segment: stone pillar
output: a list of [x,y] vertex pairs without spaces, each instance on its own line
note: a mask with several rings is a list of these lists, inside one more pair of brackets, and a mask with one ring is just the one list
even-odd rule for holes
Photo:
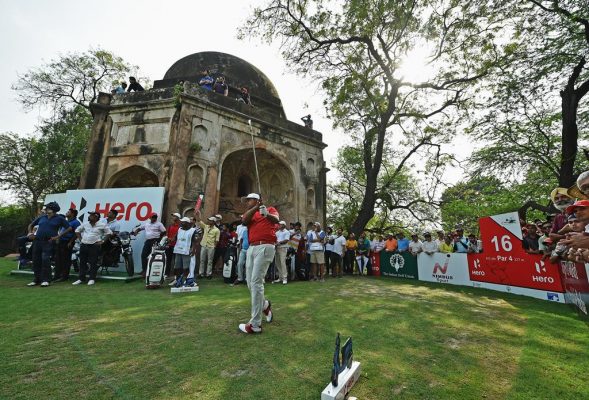
[[102,187],[102,181],[104,173],[104,168],[107,157],[105,157],[110,141],[110,134],[112,127],[112,122],[109,116],[110,106],[112,98],[110,94],[101,92],[98,97],[97,102],[90,105],[94,120],[88,146],[88,150],[85,161],[83,171],[80,178],[79,189],[89,189]]

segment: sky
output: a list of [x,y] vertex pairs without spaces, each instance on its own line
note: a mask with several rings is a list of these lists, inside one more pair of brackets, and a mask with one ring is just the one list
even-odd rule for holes
[[[29,68],[40,66],[67,52],[83,52],[91,48],[99,47],[113,52],[140,69],[140,76],[146,76],[153,80],[162,79],[168,68],[176,61],[190,54],[203,51],[216,51],[228,53],[248,61],[265,73],[274,84],[280,96],[288,119],[299,123],[302,115],[312,114],[315,129],[323,134],[323,140],[328,146],[323,153],[329,169],[338,149],[345,141],[345,135],[332,129],[331,122],[325,118],[322,95],[314,81],[290,73],[281,57],[277,46],[261,43],[255,39],[242,41],[237,39],[237,29],[244,24],[254,7],[266,2],[262,0],[218,0],[214,2],[172,0],[165,2],[149,0],[143,1],[128,0],[122,1],[104,0],[96,2],[66,0],[44,1],[26,0],[22,1],[0,0],[0,60],[0,132],[13,132],[20,135],[32,133],[44,114],[39,109],[26,113],[16,101],[15,93],[10,86]],[[408,62],[408,73],[421,73],[420,62]],[[330,172],[327,179],[333,178],[335,172]]]

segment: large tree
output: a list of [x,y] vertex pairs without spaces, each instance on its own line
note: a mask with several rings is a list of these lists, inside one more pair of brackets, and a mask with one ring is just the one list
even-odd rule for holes
[[586,0],[537,1],[531,0],[524,2],[514,0],[507,15],[511,16],[511,23],[506,32],[504,47],[506,55],[498,74],[490,75],[483,93],[490,93],[490,97],[481,96],[480,108],[472,114],[474,121],[473,134],[485,144],[483,149],[474,154],[472,160],[477,166],[476,172],[492,174],[502,173],[521,178],[528,171],[548,173],[551,178],[555,178],[560,186],[568,187],[574,184],[576,176],[588,167],[586,157],[578,157],[578,148],[587,145],[589,122],[589,104],[586,100],[589,92],[589,70],[586,64],[589,51],[589,8]]
[[[427,151],[440,145],[453,128],[445,119],[453,107],[460,105],[469,84],[485,75],[496,58],[494,40],[500,25],[485,16],[493,11],[486,7],[482,10],[476,5],[460,5],[453,1],[430,1],[426,2],[385,0],[336,2],[325,0],[270,0],[265,7],[257,8],[240,34],[258,36],[270,42],[276,41],[280,43],[284,59],[293,70],[318,82],[324,91],[326,109],[336,128],[343,130],[352,139],[352,145],[361,149],[363,170],[365,183],[357,215],[351,227],[354,232],[360,232],[375,214],[375,206],[381,195],[392,189],[395,173],[399,174],[416,157],[427,158]],[[417,46],[431,50],[429,61],[438,65],[432,78],[418,82],[410,82],[404,79],[400,71],[408,53]],[[383,156],[391,160],[390,180],[378,180],[382,173]]]
[[36,68],[32,68],[27,72],[18,76],[17,82],[13,84],[12,89],[16,91],[18,101],[24,106],[25,110],[30,110],[36,107],[47,107],[58,115],[62,112],[71,109],[75,106],[80,106],[91,112],[90,104],[97,99],[99,92],[110,92],[115,82],[126,79],[127,73],[137,71],[137,67],[132,66],[113,53],[102,49],[91,49],[83,53],[70,53],[64,54],[46,64]]
[[81,174],[92,122],[92,118],[84,108],[80,106],[62,114],[58,119],[46,121],[39,128],[41,134],[28,137],[20,137],[11,133],[0,134],[0,185],[3,189],[10,190],[21,204],[26,205],[34,216],[40,200],[50,193],[57,193],[76,188]]

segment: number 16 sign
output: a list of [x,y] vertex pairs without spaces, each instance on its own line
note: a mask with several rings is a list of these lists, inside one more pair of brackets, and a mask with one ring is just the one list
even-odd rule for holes
[[557,264],[552,264],[547,260],[542,260],[540,255],[526,253],[522,244],[522,233],[517,212],[513,212],[489,217],[481,218],[479,223],[484,252],[480,254],[468,254],[470,280],[484,282],[535,289],[562,292],[562,286]]

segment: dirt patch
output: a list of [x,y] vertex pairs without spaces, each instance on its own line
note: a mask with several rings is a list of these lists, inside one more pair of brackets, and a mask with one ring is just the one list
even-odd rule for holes
[[407,389],[407,386],[403,385],[400,385],[392,389],[392,393],[395,395],[400,395],[403,391]]

